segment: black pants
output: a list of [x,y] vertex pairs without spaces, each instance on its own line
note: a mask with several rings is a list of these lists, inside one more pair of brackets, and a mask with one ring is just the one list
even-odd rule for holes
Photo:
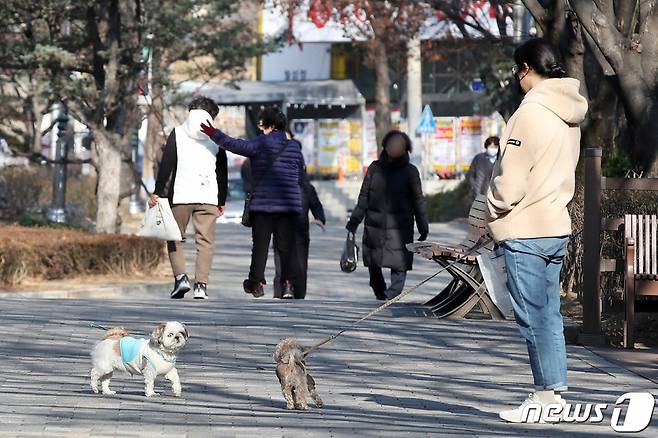
[[406,271],[398,271],[391,269],[391,283],[388,289],[385,281],[381,267],[369,267],[370,285],[377,299],[383,300],[387,298],[390,299],[400,294],[403,290],[406,279]]
[[[295,251],[297,267],[297,277],[295,282],[293,283],[295,299],[304,299],[306,294],[307,284],[308,259],[310,240],[308,232],[297,228],[295,232]],[[281,257],[276,238],[275,237],[274,242],[275,267],[276,273],[274,283],[274,298],[282,298],[283,286],[281,280]]]
[[253,242],[251,263],[249,275],[249,280],[256,283],[260,282],[266,283],[264,274],[266,265],[271,237],[274,234],[282,260],[281,267],[281,278],[285,281],[289,281],[294,285],[295,280],[297,275],[294,236],[295,222],[297,215],[285,213],[265,213],[255,212],[251,213],[252,227],[252,238]]

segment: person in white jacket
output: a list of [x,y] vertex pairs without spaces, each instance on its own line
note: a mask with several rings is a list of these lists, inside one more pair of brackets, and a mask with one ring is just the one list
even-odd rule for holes
[[170,295],[174,299],[181,299],[192,288],[186,272],[184,250],[185,232],[191,218],[194,225],[197,251],[194,291],[194,299],[207,299],[207,286],[214,252],[215,230],[216,219],[223,214],[227,191],[227,153],[200,131],[200,123],[215,119],[219,112],[219,106],[209,98],[197,97],[189,105],[188,118],[169,135],[158,171],[154,193],[149,202],[151,206],[156,205],[158,197],[167,197],[172,207],[172,212],[179,226],[183,238],[183,242],[168,242],[168,252],[174,276],[174,287]]

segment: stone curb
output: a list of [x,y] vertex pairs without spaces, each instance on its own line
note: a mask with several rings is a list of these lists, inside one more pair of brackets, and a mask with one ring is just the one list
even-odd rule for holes
[[121,284],[110,286],[91,287],[83,289],[65,290],[23,291],[11,292],[0,292],[0,299],[13,298],[61,299],[73,298],[82,299],[106,299],[131,297],[136,295],[143,296],[157,296],[161,295],[168,298],[168,293],[169,283],[154,283],[152,284]]

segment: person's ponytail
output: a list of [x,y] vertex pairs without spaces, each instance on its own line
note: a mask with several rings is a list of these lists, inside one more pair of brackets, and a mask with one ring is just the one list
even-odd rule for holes
[[557,63],[550,65],[549,67],[546,71],[546,76],[550,78],[562,78],[567,76],[567,73],[565,67]]
[[539,38],[535,38],[527,41],[517,47],[514,53],[514,59],[517,65],[521,68],[525,63],[538,74],[546,78],[562,78],[567,76],[567,71],[560,59],[559,53],[555,47],[545,39]]

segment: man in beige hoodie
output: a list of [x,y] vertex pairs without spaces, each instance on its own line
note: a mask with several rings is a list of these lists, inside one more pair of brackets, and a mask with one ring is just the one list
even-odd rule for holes
[[[514,75],[525,96],[520,106],[510,119],[501,139],[501,157],[495,167],[487,196],[488,224],[492,235],[504,250],[508,278],[507,282],[520,331],[526,342],[536,390],[518,408],[500,412],[500,418],[512,422],[527,422],[528,405],[539,405],[545,416],[548,412],[545,408],[550,404],[566,405],[559,393],[567,389],[566,352],[560,308],[560,270],[571,230],[571,223],[567,205],[573,197],[575,185],[575,173],[580,151],[580,124],[584,119],[587,109],[587,100],[579,94],[579,81],[567,77],[556,50],[544,39],[532,39],[517,48],[514,55],[515,60]],[[539,420],[555,421],[548,416]]]

